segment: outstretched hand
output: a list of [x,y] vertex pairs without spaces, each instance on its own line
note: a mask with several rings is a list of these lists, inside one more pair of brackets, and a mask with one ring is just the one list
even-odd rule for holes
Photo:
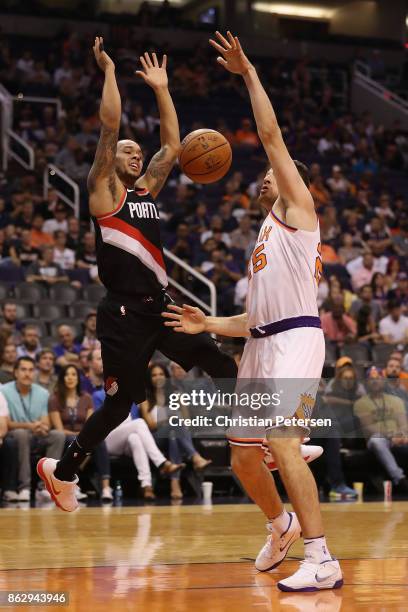
[[104,51],[103,42],[103,37],[96,37],[93,48],[94,55],[97,63],[100,69],[105,72],[108,67],[112,67],[114,70],[115,66],[114,63],[107,53]]
[[162,313],[163,318],[170,319],[164,323],[165,326],[173,328],[175,332],[182,332],[190,334],[197,334],[205,331],[206,315],[199,308],[184,304],[180,307],[169,303],[168,308],[171,312],[166,311]]
[[152,57],[150,57],[149,53],[145,52],[143,56],[140,56],[140,61],[144,70],[136,70],[135,74],[143,78],[146,83],[154,89],[164,88],[168,86],[168,79],[166,70],[167,66],[167,56],[163,55],[161,67],[157,58],[156,53],[152,53]]
[[225,69],[235,74],[245,75],[251,67],[251,64],[242,49],[238,37],[232,35],[230,31],[227,32],[227,36],[228,40],[218,31],[215,32],[219,42],[210,39],[209,42],[222,55],[217,58],[217,62],[221,64]]

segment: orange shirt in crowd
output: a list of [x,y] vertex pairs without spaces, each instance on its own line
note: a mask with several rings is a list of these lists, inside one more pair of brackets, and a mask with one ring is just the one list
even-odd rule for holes
[[39,248],[43,245],[53,245],[54,243],[53,237],[49,234],[38,230],[32,229],[30,232],[30,243],[33,248]]

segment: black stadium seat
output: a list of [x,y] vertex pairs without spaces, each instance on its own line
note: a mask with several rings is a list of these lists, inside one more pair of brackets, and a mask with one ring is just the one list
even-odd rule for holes
[[14,291],[15,296],[17,300],[23,301],[27,303],[35,303],[45,298],[47,295],[46,289],[42,286],[36,283],[23,282],[15,286]]
[[55,303],[51,301],[41,301],[33,306],[34,316],[46,321],[52,321],[50,320],[60,319],[66,316],[66,309],[63,304]]
[[396,345],[381,343],[382,344],[377,344],[373,346],[372,350],[372,354],[374,365],[381,367],[385,366],[390,354],[397,348]]
[[101,285],[89,285],[83,289],[83,295],[84,299],[92,303],[96,303],[100,301],[106,294],[106,289]]
[[79,296],[79,292],[76,288],[69,284],[65,283],[57,283],[49,289],[49,293],[51,300],[55,303],[70,305],[77,300]]
[[69,313],[72,318],[79,320],[84,320],[88,313],[95,310],[94,306],[88,302],[81,301],[83,302],[77,302],[72,304],[69,308]]

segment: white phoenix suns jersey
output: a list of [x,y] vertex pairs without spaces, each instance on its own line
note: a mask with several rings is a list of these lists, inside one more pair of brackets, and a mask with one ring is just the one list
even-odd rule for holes
[[318,284],[322,275],[322,267],[320,233],[319,224],[315,231],[307,231],[294,228],[279,220],[271,210],[263,224],[248,266],[249,284],[247,299],[248,327],[260,326],[293,317],[306,316],[318,316],[317,296]]

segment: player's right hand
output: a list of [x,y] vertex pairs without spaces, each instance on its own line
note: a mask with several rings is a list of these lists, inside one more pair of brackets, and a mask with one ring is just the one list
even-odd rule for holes
[[168,327],[172,327],[177,332],[182,332],[190,334],[197,334],[206,330],[206,315],[199,308],[184,304],[180,307],[169,303],[168,308],[171,312],[166,311],[162,313],[163,318],[170,319],[163,324]]
[[103,49],[103,37],[96,37],[95,42],[93,48],[94,55],[97,63],[100,69],[105,73],[107,69],[109,67],[115,68],[114,63],[108,55]]
[[217,62],[221,64],[225,69],[235,74],[239,74],[243,76],[247,73],[252,66],[245,54],[237,37],[232,35],[230,31],[227,32],[227,39],[218,31],[215,32],[219,42],[210,39],[209,42],[221,55],[217,58]]

